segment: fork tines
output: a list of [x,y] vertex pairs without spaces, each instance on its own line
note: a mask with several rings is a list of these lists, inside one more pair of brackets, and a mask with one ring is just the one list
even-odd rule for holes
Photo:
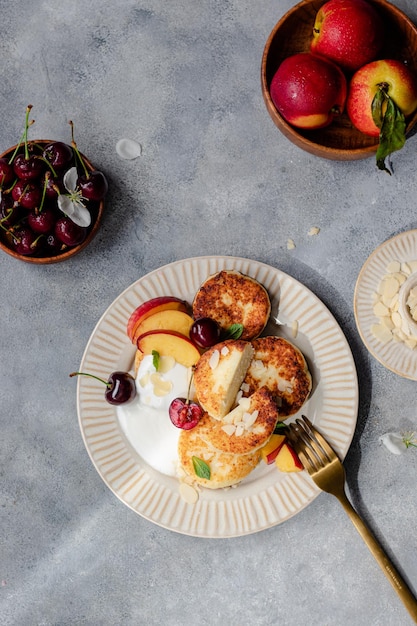
[[305,468],[309,471],[316,471],[337,458],[336,454],[321,434],[317,430],[306,416],[302,415],[302,419],[298,418],[295,422],[289,425],[289,429],[288,436]]

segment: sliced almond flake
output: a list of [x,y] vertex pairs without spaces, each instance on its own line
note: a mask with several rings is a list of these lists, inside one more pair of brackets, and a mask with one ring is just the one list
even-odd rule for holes
[[401,264],[400,262],[395,260],[395,261],[390,262],[386,268],[387,273],[392,273],[399,272],[401,269]]
[[243,395],[243,391],[241,390],[239,390],[236,397],[236,403],[239,404],[239,402]]
[[236,427],[234,424],[226,424],[221,427],[224,432],[228,435],[231,436],[235,433]]
[[320,228],[315,226],[309,229],[308,234],[310,236],[314,236],[319,234],[320,230]]
[[389,315],[389,308],[386,306],[380,301],[379,301],[374,305],[373,310],[374,314],[378,317],[384,317]]
[[380,323],[390,330],[394,329],[394,325],[390,316],[386,316],[379,318]]
[[231,412],[222,418],[222,422],[225,424],[233,424],[234,422],[235,417],[233,413],[234,412]]
[[230,351],[228,347],[229,346],[223,346],[221,350],[221,354],[222,356],[226,356]]
[[402,262],[401,265],[401,271],[408,275],[410,275],[412,272],[410,265],[408,262]]
[[409,338],[404,341],[405,345],[411,349],[412,349],[416,348],[417,344],[417,341],[411,338]]
[[295,243],[293,239],[289,238],[287,241],[287,250],[292,250],[296,248]]
[[398,280],[394,276],[390,275],[383,279],[382,291],[382,295],[391,298],[398,292],[400,286]]
[[242,436],[245,430],[245,425],[242,423],[240,423],[236,425],[235,436],[237,437]]
[[391,275],[399,282],[400,286],[401,285],[406,281],[407,277],[407,275],[403,272],[397,272]]
[[292,337],[295,339],[297,337],[298,333],[298,321],[296,320],[295,319],[292,323]]
[[414,261],[410,261],[407,263],[409,266],[412,274],[413,273],[417,271],[417,260],[412,260]]
[[242,391],[243,392],[248,393],[250,389],[250,385],[247,383],[243,382],[240,388]]
[[395,327],[400,328],[401,328],[402,324],[402,318],[399,312],[397,311],[392,314],[392,320],[394,324]]
[[249,428],[255,423],[258,417],[260,411],[256,410],[251,413],[245,413],[243,417],[243,421],[246,427]]
[[180,497],[188,504],[195,504],[199,498],[199,494],[197,490],[191,485],[187,483],[181,482],[179,487]]
[[382,343],[385,344],[387,343],[392,339],[393,335],[384,325],[380,324],[373,324],[371,327],[371,332],[376,339]]
[[209,359],[209,365],[212,370],[213,370],[218,366],[220,358],[220,354],[219,350],[215,349],[212,353]]
[[248,410],[250,407],[250,398],[248,397],[242,397],[239,402],[239,406],[244,410]]

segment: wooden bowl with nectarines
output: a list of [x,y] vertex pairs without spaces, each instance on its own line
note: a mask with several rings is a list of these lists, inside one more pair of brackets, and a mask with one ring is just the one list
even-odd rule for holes
[[[285,59],[299,53],[310,52],[310,46],[313,36],[313,28],[318,11],[328,0],[302,0],[285,14],[277,23],[270,34],[264,49],[261,67],[261,77],[262,91],[267,110],[278,129],[293,143],[302,149],[314,155],[328,159],[344,161],[364,159],[375,155],[379,142],[379,137],[365,134],[353,126],[345,110],[342,114],[335,117],[329,125],[314,130],[296,127],[288,122],[278,110],[271,96],[271,83],[277,70]],[[367,0],[377,10],[385,26],[385,36],[377,59],[395,59],[404,63],[412,73],[417,74],[417,28],[407,16],[399,9],[385,0]],[[407,136],[417,121],[417,110],[406,118],[406,130]],[[352,73],[345,72],[348,86]]]

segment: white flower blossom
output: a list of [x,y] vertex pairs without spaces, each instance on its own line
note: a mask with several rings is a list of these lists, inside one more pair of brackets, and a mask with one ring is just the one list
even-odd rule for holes
[[69,194],[59,194],[57,201],[59,209],[71,219],[76,224],[82,227],[88,227],[91,223],[91,214],[84,204],[81,192],[77,187],[78,172],[76,167],[71,167],[65,174],[63,178],[63,183]]
[[380,438],[381,443],[383,443],[388,450],[394,454],[398,455],[402,454],[410,447],[417,447],[417,440],[414,433],[403,434],[396,432],[390,432],[392,433],[387,433]]

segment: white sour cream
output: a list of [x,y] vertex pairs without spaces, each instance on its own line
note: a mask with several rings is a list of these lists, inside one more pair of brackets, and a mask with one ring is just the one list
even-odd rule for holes
[[153,363],[153,357],[147,355],[142,359],[136,378],[137,397],[129,403],[117,406],[117,412],[120,424],[129,442],[140,456],[154,469],[166,475],[177,476],[178,455],[177,449],[180,430],[171,423],[168,411],[171,401],[177,397],[187,397],[191,370],[176,362],[168,357],[161,357],[157,373]]

